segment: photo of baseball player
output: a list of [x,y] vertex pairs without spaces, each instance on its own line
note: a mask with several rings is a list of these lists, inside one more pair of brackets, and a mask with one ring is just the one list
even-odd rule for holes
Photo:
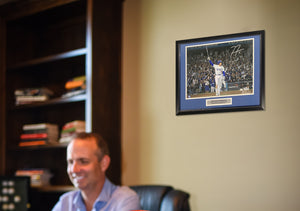
[[186,48],[186,97],[189,99],[217,97],[243,95],[253,95],[254,93],[253,87],[254,71],[253,39],[246,39],[244,40],[238,40],[190,46]]
[[213,67],[215,71],[215,88],[216,96],[220,96],[221,86],[222,88],[224,77],[223,79],[223,75],[225,72],[224,67],[222,65],[222,61],[220,60],[216,63],[218,64],[213,64],[213,63],[210,58],[209,56],[208,58],[209,62]]

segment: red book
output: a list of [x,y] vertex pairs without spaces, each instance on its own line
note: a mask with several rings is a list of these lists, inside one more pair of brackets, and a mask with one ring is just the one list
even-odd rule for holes
[[48,134],[46,133],[36,133],[34,134],[21,134],[20,138],[23,139],[34,139],[47,138],[48,136]]

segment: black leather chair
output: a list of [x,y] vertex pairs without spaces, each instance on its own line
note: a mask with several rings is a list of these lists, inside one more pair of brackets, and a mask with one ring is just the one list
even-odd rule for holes
[[142,210],[157,211],[190,211],[189,198],[189,194],[183,191],[174,189],[172,186],[158,185],[138,185],[136,186],[129,186],[135,191],[136,191],[140,198],[140,202]]

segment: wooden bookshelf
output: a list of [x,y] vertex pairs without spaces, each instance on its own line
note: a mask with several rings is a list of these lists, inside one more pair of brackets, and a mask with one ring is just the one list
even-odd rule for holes
[[[0,175],[13,175],[18,168],[49,168],[54,175],[51,180],[52,188],[46,187],[41,191],[51,190],[63,186],[69,187],[71,184],[66,173],[66,165],[65,158],[66,144],[30,147],[18,147],[23,125],[46,122],[58,124],[60,129],[65,123],[75,120],[86,120],[86,130],[99,133],[107,140],[110,148],[112,160],[111,166],[108,171],[108,176],[115,184],[120,184],[121,180],[121,80],[121,36],[122,0],[24,0],[12,0],[0,6],[0,96]],[[25,105],[16,105],[14,92],[18,88],[47,87],[56,94],[48,101]],[[64,86],[67,80],[85,74],[87,90],[85,94],[67,98],[60,97],[66,92]]]

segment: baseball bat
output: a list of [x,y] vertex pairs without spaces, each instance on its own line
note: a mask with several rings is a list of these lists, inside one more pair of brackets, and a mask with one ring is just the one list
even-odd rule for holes
[[206,45],[206,50],[208,58],[209,56],[208,50]]

